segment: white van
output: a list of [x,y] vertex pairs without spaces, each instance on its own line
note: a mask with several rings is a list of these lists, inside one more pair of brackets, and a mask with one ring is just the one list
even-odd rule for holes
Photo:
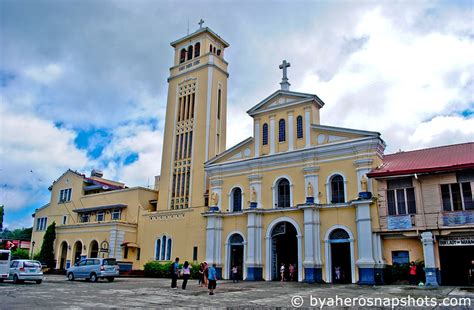
[[0,282],[2,282],[6,279],[8,278],[9,274],[10,263],[11,257],[11,251],[9,250],[0,250]]

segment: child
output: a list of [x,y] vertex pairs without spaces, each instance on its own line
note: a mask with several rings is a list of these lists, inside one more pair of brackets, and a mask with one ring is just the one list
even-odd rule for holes
[[234,265],[232,268],[232,277],[233,283],[239,282],[238,281],[238,270],[237,266]]
[[281,278],[281,282],[286,281],[285,276],[285,267],[284,263],[282,263],[280,269]]

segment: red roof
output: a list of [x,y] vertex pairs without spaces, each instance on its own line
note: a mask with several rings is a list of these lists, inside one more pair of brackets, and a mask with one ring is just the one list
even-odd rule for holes
[[397,153],[383,156],[383,165],[373,170],[367,176],[374,178],[378,177],[402,175],[407,174],[437,172],[462,169],[474,168],[474,142],[458,144],[424,149]]

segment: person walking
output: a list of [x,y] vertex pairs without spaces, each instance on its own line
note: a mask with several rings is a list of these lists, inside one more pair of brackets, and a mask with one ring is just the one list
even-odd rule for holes
[[187,283],[190,277],[191,272],[190,269],[189,263],[190,262],[186,261],[185,262],[183,265],[182,272],[183,276],[182,289],[185,290],[187,285]]
[[208,285],[208,278],[209,266],[206,261],[205,263],[204,261],[204,270],[203,275],[204,287],[207,287]]
[[286,281],[285,276],[285,265],[286,264],[282,263],[280,268],[281,282],[282,282]]
[[214,263],[208,270],[208,280],[209,282],[208,287],[209,291],[209,295],[214,295],[214,290],[216,289],[217,283],[217,277],[216,264]]
[[177,281],[179,273],[179,257],[176,257],[175,261],[172,265],[171,272],[171,277],[172,279],[171,284],[171,288],[173,289],[177,289]]
[[238,282],[238,267],[234,265],[232,268],[232,277],[233,283],[234,283]]
[[294,278],[295,268],[293,264],[290,264],[289,267],[290,281],[294,281]]
[[204,264],[205,263],[201,262],[199,270],[199,275],[198,284],[199,286],[203,286],[204,282]]

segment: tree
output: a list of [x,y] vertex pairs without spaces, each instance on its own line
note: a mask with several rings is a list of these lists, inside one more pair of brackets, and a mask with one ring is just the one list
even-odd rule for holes
[[54,221],[51,225],[49,225],[45,233],[42,244],[39,257],[41,262],[45,264],[50,268],[54,268],[54,243],[56,236],[55,227],[56,225]]
[[3,225],[4,211],[4,207],[2,204],[0,207],[0,233],[3,229]]

